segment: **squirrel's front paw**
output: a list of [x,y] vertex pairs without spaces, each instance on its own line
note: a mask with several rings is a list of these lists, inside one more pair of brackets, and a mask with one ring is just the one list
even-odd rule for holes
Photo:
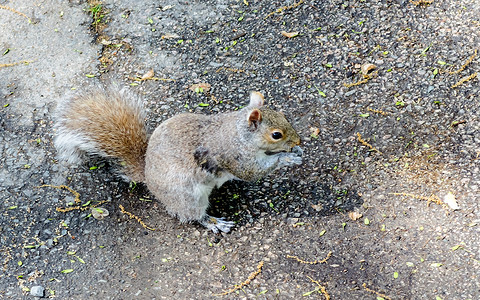
[[298,146],[294,146],[292,149],[292,153],[294,153],[301,157],[303,156],[303,150],[302,148]]
[[280,162],[280,167],[294,165],[298,165],[302,164],[302,160],[303,150],[298,146],[296,146],[292,148],[292,152],[286,153],[281,153]]
[[206,215],[198,222],[202,225],[208,229],[214,231],[212,232],[217,233],[220,231],[227,233],[228,233],[235,223],[231,221],[227,221],[223,218],[218,218],[207,215]]

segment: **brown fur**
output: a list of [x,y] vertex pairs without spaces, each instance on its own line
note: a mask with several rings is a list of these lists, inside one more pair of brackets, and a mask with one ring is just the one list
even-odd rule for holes
[[69,110],[77,113],[69,115],[64,127],[74,130],[81,128],[82,133],[95,143],[100,151],[104,153],[107,157],[118,159],[119,165],[123,167],[125,175],[134,181],[140,182],[144,182],[145,154],[148,143],[147,132],[142,118],[143,114],[141,106],[126,100],[122,94],[109,92],[109,94],[103,93],[98,93],[90,95],[83,95],[73,99],[70,104]]

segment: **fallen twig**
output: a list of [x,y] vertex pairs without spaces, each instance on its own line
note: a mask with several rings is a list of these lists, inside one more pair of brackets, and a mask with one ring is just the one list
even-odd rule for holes
[[74,203],[79,203],[81,202],[79,198],[80,196],[80,194],[71,188],[65,185],[61,185],[57,186],[51,185],[45,184],[47,185],[42,185],[37,187],[39,188],[46,187],[50,187],[58,189],[65,189],[71,192],[75,197],[74,201],[76,202]]
[[315,264],[324,263],[331,257],[332,253],[331,250],[323,260],[307,261],[305,261],[301,259],[296,256],[287,255],[287,258],[291,258],[296,260],[301,263],[306,264],[311,264],[311,265]]
[[469,76],[463,78],[458,81],[458,82],[451,86],[452,89],[457,87],[463,84],[463,83],[473,79],[477,77],[477,72],[474,73]]
[[379,152],[377,153],[382,154],[382,152],[381,152],[376,148],[371,145],[363,139],[360,133],[357,133],[357,138],[360,143],[365,146],[369,148],[374,151]]
[[148,78],[132,77],[128,77],[128,79],[135,81],[145,81],[149,80],[158,81],[170,81],[174,82],[176,81],[175,79],[163,78],[154,77]]
[[285,6],[281,7],[274,11],[268,14],[264,19],[266,19],[275,14],[276,13],[280,13],[285,10],[293,9],[297,7],[305,1],[303,0],[299,0],[301,1],[297,2],[290,6]]
[[122,205],[119,205],[119,207],[122,213],[128,215],[130,219],[134,219],[138,221],[137,222],[141,224],[144,228],[154,231],[157,229],[153,228],[152,228],[146,225],[141,219],[141,218],[135,215],[134,214],[127,211],[126,211]]
[[384,116],[390,115],[388,114],[390,113],[381,110],[371,109],[373,108],[367,108],[367,110],[375,113],[380,114]]
[[21,64],[21,63],[26,64],[28,64],[32,61],[22,61],[18,62],[5,64],[0,64],[0,69],[6,67],[10,67]]
[[3,5],[0,5],[0,9],[3,9],[8,10],[19,15],[24,17],[30,22],[31,22],[30,18],[25,14],[14,9]]
[[[84,211],[93,207],[93,208],[97,207],[102,204],[108,202],[108,200],[104,200],[94,205],[88,206],[87,205],[83,206],[77,205],[79,206],[73,206],[64,208],[60,207],[56,207],[56,211],[61,212],[67,212],[71,211],[76,210]],[[41,185],[43,186],[38,186],[38,188],[45,187],[50,187],[58,189],[65,189],[71,192],[75,197],[74,202],[77,203],[81,203],[80,196],[80,194],[71,188],[67,186],[63,185],[58,186],[48,185]]]
[[249,275],[249,277],[245,281],[238,285],[236,285],[232,288],[219,294],[213,294],[213,296],[223,296],[231,293],[241,288],[246,285],[248,285],[259,273],[260,275],[264,262],[262,261],[261,260],[257,266],[257,270]]
[[348,88],[355,86],[357,86],[366,83],[376,75],[378,74],[378,71],[376,71],[368,75],[363,75],[364,79],[353,83],[347,84],[348,83],[343,83],[344,86]]
[[381,297],[388,300],[390,300],[392,299],[388,296],[384,294],[382,294],[378,292],[371,289],[367,288],[366,283],[363,283],[363,286],[365,290],[371,293],[373,293],[375,294],[379,297]]
[[430,206],[430,202],[431,204],[432,202],[438,205],[442,206],[448,216],[449,211],[448,209],[448,205],[442,201],[439,197],[433,194],[429,197],[422,196],[408,193],[388,193],[391,195],[397,195],[410,197],[416,199],[427,201],[427,206]]
[[317,284],[318,288],[319,288],[321,293],[324,295],[326,300],[330,300],[330,296],[326,290],[327,289],[323,286],[317,281],[310,277],[311,276],[306,275],[310,280],[316,284]]
[[410,2],[416,6],[423,5],[427,6],[433,3],[435,1],[433,0],[419,0],[415,1],[411,0]]
[[451,75],[459,73],[465,69],[474,59],[477,55],[477,49],[475,49],[474,54],[467,59],[467,60],[459,69],[455,71],[449,72]]

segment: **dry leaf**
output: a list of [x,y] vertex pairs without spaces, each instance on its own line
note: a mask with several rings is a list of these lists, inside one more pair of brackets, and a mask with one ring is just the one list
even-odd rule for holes
[[348,213],[348,215],[350,219],[355,221],[356,220],[360,219],[363,215],[361,213],[354,211],[352,211]]
[[370,71],[376,69],[376,66],[374,64],[366,63],[368,64],[363,64],[361,67],[361,71],[363,75],[367,75]]
[[163,7],[162,6],[162,11],[165,11],[174,7],[174,5],[167,5]]
[[103,219],[110,214],[109,213],[105,208],[97,207],[92,207],[91,209],[91,213],[94,218],[98,220],[102,220]]
[[190,86],[189,89],[195,92],[199,91],[200,89],[203,92],[208,92],[210,90],[211,86],[210,84],[206,83],[198,83]]
[[104,38],[102,38],[102,41],[101,39],[100,44],[107,46],[112,44],[112,42]]
[[315,136],[318,136],[320,132],[320,129],[315,127],[310,127],[311,134]]
[[176,38],[174,39],[181,37],[176,34],[166,33],[166,34],[161,36],[161,39],[169,39]]
[[142,82],[143,80],[147,80],[150,79],[154,77],[154,71],[155,70],[151,69],[141,77]]
[[454,197],[453,193],[449,192],[444,198],[444,201],[451,209],[456,210],[460,209],[460,208],[457,203],[455,196]]
[[300,33],[298,32],[289,32],[281,31],[281,34],[286,37],[288,38],[292,38],[297,36]]

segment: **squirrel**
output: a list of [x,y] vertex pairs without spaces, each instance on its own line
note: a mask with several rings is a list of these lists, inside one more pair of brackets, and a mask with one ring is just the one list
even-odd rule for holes
[[245,181],[256,181],[275,170],[282,167],[301,164],[303,151],[300,147],[300,137],[282,113],[264,107],[264,96],[258,92],[251,92],[248,106],[232,112],[209,115],[186,113],[179,114],[161,123],[149,137],[145,124],[146,112],[139,97],[124,89],[100,88],[89,93],[80,94],[69,99],[58,107],[55,127],[56,135],[54,141],[60,159],[72,163],[79,163],[90,154],[113,160],[117,165],[120,175],[126,180],[145,183],[148,189],[165,207],[169,214],[178,218],[182,223],[196,221],[215,233],[228,232],[234,226],[234,222],[210,216],[206,213],[209,203],[209,195],[215,187],[219,187],[228,180],[237,179]]

